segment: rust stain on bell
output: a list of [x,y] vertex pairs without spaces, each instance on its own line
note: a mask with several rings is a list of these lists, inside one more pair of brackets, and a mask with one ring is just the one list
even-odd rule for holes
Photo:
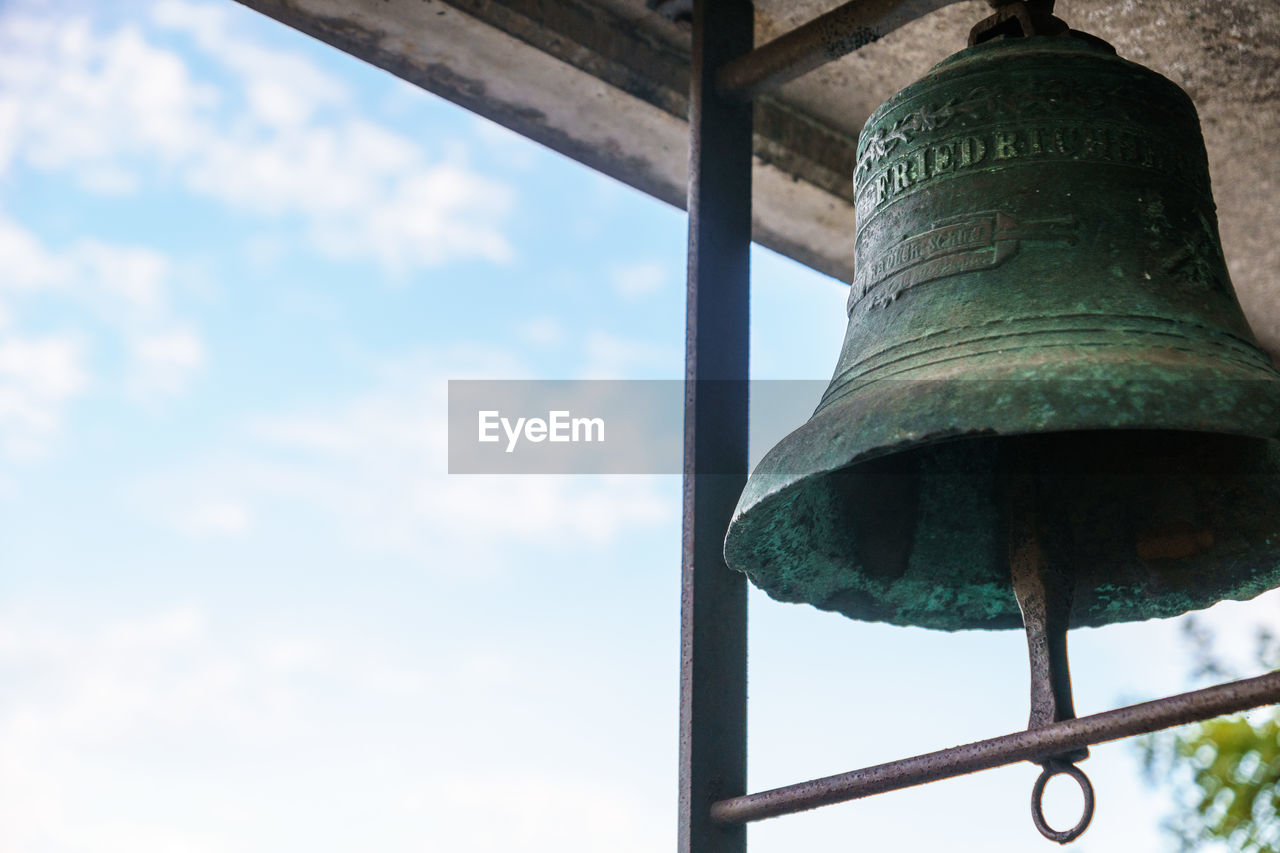
[[1280,583],[1280,377],[1259,348],[1236,301],[1223,260],[1198,117],[1187,95],[1162,76],[1119,57],[1098,39],[1074,34],[990,41],[964,50],[888,101],[870,118],[860,139],[853,185],[858,221],[848,331],[831,384],[813,417],[769,453],[749,479],[726,541],[726,559],[772,595],[865,619],[946,629],[1018,627],[1021,621],[1010,583],[1005,534],[1010,510],[998,474],[1013,452],[1036,460],[1046,560],[1074,583],[1073,626],[1168,616],[1230,598],[1248,598]]

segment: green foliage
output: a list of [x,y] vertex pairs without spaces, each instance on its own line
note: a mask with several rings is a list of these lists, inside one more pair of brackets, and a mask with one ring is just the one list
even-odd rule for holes
[[[1280,709],[1271,709],[1268,715],[1240,715],[1210,720],[1140,739],[1146,777],[1155,786],[1172,788],[1179,809],[1165,824],[1186,852],[1214,843],[1234,853],[1280,853]],[[1212,655],[1211,637],[1192,620],[1187,621],[1187,635],[1197,652],[1197,675],[1219,680],[1233,676]],[[1264,632],[1259,635],[1259,661],[1273,668],[1277,659],[1277,640]]]
[[[1244,853],[1274,853],[1280,846],[1280,717],[1274,716],[1256,724],[1240,716],[1197,723],[1163,737],[1148,738],[1145,742],[1148,778],[1181,787],[1183,811],[1166,824],[1187,851],[1214,840],[1224,842],[1228,850]],[[1183,766],[1191,768],[1189,785],[1185,773],[1176,772]]]

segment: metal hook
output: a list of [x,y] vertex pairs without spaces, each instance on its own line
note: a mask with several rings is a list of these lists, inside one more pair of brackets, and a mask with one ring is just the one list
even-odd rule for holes
[[[1089,827],[1094,811],[1094,792],[1088,777],[1075,765],[1067,762],[1051,761],[1045,764],[1033,787],[1031,801],[1033,821],[1038,831],[1045,837],[1060,844],[1065,844],[1075,840]],[[1049,779],[1060,774],[1070,775],[1080,787],[1084,800],[1083,814],[1079,821],[1071,829],[1059,831],[1049,826],[1043,814],[1043,795]]]

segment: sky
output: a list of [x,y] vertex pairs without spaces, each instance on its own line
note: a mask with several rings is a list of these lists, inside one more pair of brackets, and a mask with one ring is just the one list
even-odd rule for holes
[[[680,484],[677,476],[449,476],[446,472],[446,383],[451,379],[680,379],[683,356],[685,215],[233,2],[25,2],[0,2],[0,852],[9,853],[380,851],[631,853],[675,846]],[[860,623],[751,594],[750,788],[758,790],[1013,731],[1027,723],[1025,644],[1015,632],[950,634]],[[751,851],[882,850],[1024,851],[1045,848],[1026,810],[1037,769],[1026,764],[761,824],[750,829]],[[844,334],[845,286],[758,247],[752,251],[753,377],[825,380]],[[1078,712],[1088,713],[1189,688],[1190,659],[1175,620],[1079,631],[1071,637]],[[1074,850],[1146,853],[1170,849],[1158,825],[1168,803],[1140,781],[1135,747],[1099,746],[1085,765],[1098,793],[1095,823]],[[1244,654],[1253,625],[1276,618],[1271,596],[1209,612],[1229,652]],[[1050,822],[1073,823],[1073,793],[1051,786]]]

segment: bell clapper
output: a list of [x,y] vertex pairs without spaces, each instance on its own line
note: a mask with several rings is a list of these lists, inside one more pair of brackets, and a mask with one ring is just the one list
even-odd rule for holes
[[[1075,718],[1068,663],[1066,634],[1069,623],[1073,589],[1070,578],[1049,566],[1044,557],[1037,528],[1039,506],[1034,471],[1026,455],[1016,454],[1017,460],[1008,473],[1009,560],[1012,584],[1022,615],[1027,638],[1030,664],[1030,713],[1028,729]],[[1032,817],[1037,830],[1047,838],[1062,844],[1075,840],[1088,828],[1094,810],[1094,793],[1088,778],[1074,763],[1089,757],[1087,746],[1042,761],[1043,769],[1032,790]],[[1074,827],[1061,832],[1049,826],[1043,815],[1043,796],[1048,780],[1058,774],[1069,774],[1080,786],[1084,800],[1083,815]]]

